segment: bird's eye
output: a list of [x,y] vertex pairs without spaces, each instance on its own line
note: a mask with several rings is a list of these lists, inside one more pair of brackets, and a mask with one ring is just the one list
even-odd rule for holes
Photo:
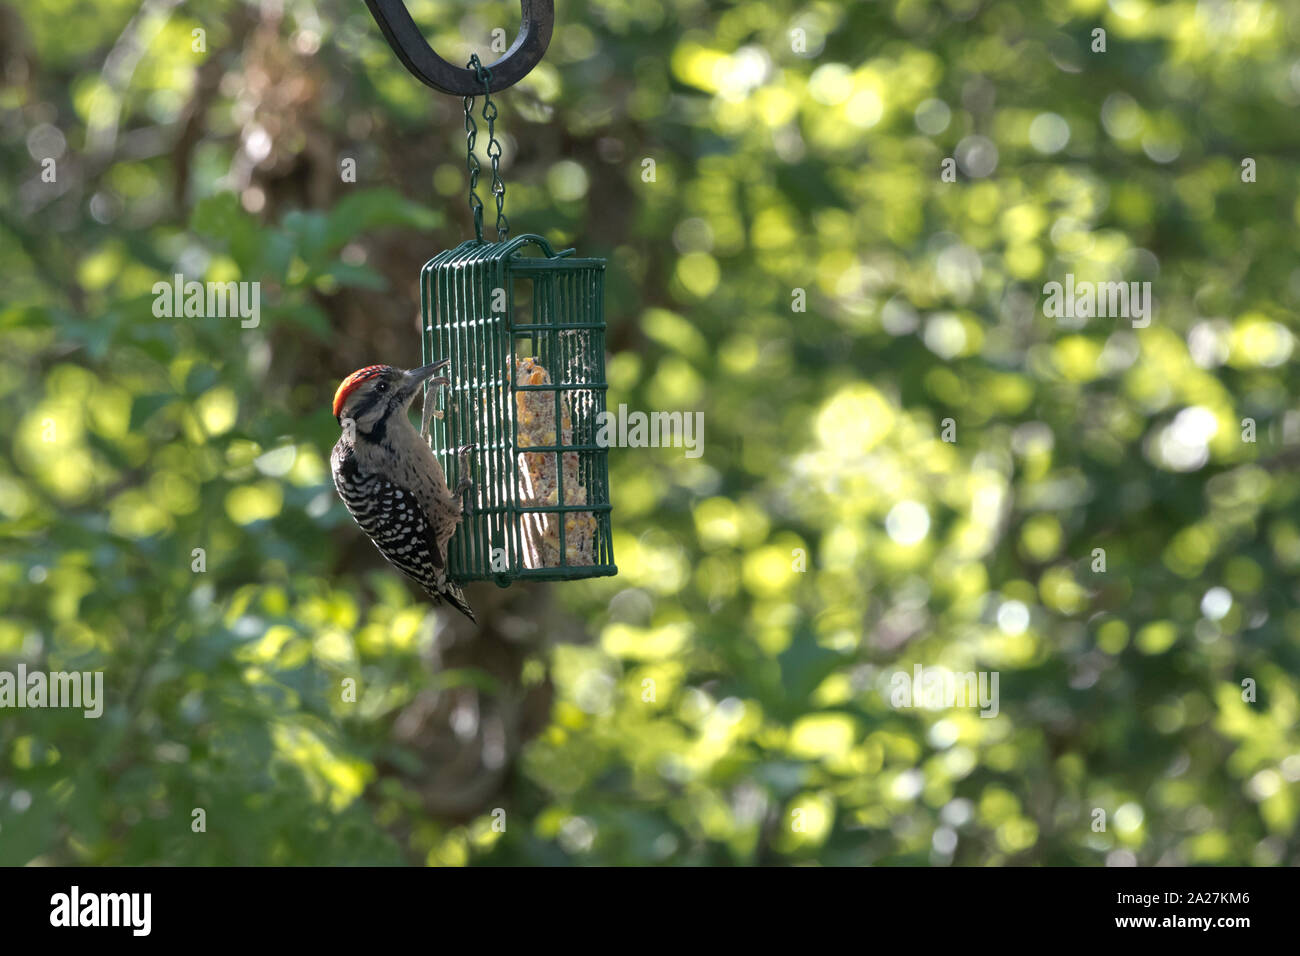
[[389,386],[386,381],[381,381],[376,384],[375,389],[376,393],[383,393],[387,391]]

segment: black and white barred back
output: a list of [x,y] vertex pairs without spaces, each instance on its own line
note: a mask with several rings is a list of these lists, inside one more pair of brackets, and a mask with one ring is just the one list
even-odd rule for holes
[[460,588],[446,580],[445,557],[438,548],[432,524],[412,492],[382,476],[363,473],[358,465],[352,444],[341,439],[334,447],[331,463],[335,486],[346,507],[386,560],[420,585],[435,603],[445,601],[465,614],[473,621],[475,617]]

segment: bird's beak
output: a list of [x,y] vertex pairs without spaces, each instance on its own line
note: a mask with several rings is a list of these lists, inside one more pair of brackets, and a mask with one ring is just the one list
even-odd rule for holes
[[410,402],[426,380],[430,378],[439,370],[449,365],[451,360],[447,358],[434,363],[409,370],[404,373],[400,386],[403,402]]

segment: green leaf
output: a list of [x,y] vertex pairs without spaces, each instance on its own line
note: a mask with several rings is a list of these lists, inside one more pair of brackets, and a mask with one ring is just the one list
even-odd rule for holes
[[176,397],[173,393],[147,393],[133,397],[128,428],[131,432],[135,432],[142,428],[156,413],[174,401]]
[[403,226],[424,231],[433,230],[442,224],[444,218],[436,211],[409,201],[392,189],[382,188],[353,193],[344,198],[329,214],[327,245],[332,252],[359,234],[381,226]]

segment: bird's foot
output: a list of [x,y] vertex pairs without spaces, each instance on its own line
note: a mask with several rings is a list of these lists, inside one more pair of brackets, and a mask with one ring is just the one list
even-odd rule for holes
[[420,434],[423,439],[428,440],[430,436],[430,423],[432,418],[443,418],[443,412],[435,408],[436,400],[436,388],[450,384],[450,380],[445,377],[437,377],[429,380],[424,396]]
[[[472,488],[474,483],[470,476],[469,453],[477,448],[477,443],[470,443],[458,448],[458,457],[460,478],[454,493],[458,498]],[[469,512],[468,507],[464,511]]]
[[457,487],[457,494],[463,493],[474,485],[470,475],[470,467],[469,458],[470,452],[478,448],[477,443],[470,443],[458,448],[459,469],[461,477]]

